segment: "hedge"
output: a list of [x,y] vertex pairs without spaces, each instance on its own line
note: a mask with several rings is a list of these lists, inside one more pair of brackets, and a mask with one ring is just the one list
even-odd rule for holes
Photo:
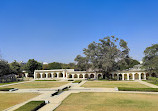
[[132,88],[122,87],[118,87],[118,90],[121,91],[138,91],[151,92],[158,92],[158,88]]
[[8,91],[12,89],[15,89],[13,88],[0,88],[0,91]]
[[71,83],[81,83],[83,81],[81,80],[75,80],[75,81]]
[[45,105],[45,101],[31,101],[29,102],[17,109],[14,111],[36,111]]

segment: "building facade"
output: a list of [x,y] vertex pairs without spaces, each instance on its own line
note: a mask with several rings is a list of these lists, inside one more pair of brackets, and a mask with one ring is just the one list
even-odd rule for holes
[[[59,79],[63,80],[66,79],[99,79],[103,78],[103,74],[98,72],[90,71],[89,72],[85,71],[74,71],[74,69],[56,69],[52,70],[35,70],[34,73],[34,79],[37,80],[42,80]],[[141,69],[141,65],[137,65],[132,68],[127,70],[111,72],[110,75],[110,79],[121,80],[145,80],[149,77],[154,75],[148,73],[143,69]]]

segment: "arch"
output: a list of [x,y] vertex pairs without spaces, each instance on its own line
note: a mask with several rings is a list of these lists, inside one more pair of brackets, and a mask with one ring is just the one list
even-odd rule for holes
[[59,73],[59,77],[63,77],[63,73]]
[[46,78],[46,74],[44,72],[42,75],[42,78]]
[[149,73],[146,73],[146,79],[150,78],[149,77]]
[[127,74],[124,74],[124,80],[127,80]]
[[156,77],[156,74],[154,73],[151,74],[152,77]]
[[55,73],[53,74],[54,78],[57,78],[57,73]]
[[76,74],[74,74],[74,78],[78,78],[78,75]]
[[139,79],[139,74],[137,72],[135,75],[135,79]]
[[119,80],[122,80],[122,74],[119,74]]
[[83,78],[83,75],[81,74],[80,73],[79,78]]
[[112,76],[112,74],[109,74],[109,78],[112,79],[113,79]]
[[94,74],[90,74],[90,78],[94,78]]
[[98,79],[102,79],[102,78],[101,74],[98,74]]
[[146,74],[142,73],[141,74],[141,79],[144,79],[144,75]]
[[129,80],[132,80],[133,78],[133,76],[130,72],[129,76]]
[[70,74],[69,73],[68,78],[72,78],[72,74]]
[[114,79],[117,80],[118,78],[117,79],[117,74],[114,74]]
[[48,73],[48,78],[51,78],[51,73]]
[[38,78],[41,78],[41,75],[39,73],[35,76]]
[[85,78],[89,78],[88,74],[85,74]]

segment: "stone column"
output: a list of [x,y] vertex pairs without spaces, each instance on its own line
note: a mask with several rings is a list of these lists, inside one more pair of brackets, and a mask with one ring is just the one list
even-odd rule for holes
[[144,73],[144,80],[146,80],[146,73]]
[[141,73],[139,73],[139,80],[141,80]]
[[85,74],[83,72],[83,79],[85,79]]
[[74,74],[72,74],[72,78],[74,79]]
[[133,78],[132,76],[132,80],[135,80],[135,76],[136,75],[132,74]]
[[52,72],[51,74],[51,78],[54,78],[54,76]]
[[46,80],[48,77],[48,73],[44,73],[46,74]]
[[122,74],[122,80],[124,80],[124,74]]
[[37,77],[37,75],[34,71],[34,79],[38,78]]
[[114,79],[114,74],[112,74],[112,79]]
[[81,74],[77,74],[79,80],[79,75]]
[[59,78],[59,72],[55,73],[57,74],[57,78]]
[[129,74],[127,72],[127,80],[129,80]]

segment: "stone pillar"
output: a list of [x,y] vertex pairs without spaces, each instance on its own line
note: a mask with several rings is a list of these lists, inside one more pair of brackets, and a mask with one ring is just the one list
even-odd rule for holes
[[132,73],[132,80],[135,80],[135,74]]
[[85,74],[83,72],[83,79],[85,79]]
[[51,74],[51,78],[54,78],[54,76],[52,72]]
[[34,71],[34,79],[38,78],[37,77],[37,75]]
[[79,75],[81,74],[77,74],[79,80]]
[[129,74],[127,72],[127,80],[129,80]]
[[144,73],[144,80],[146,80],[146,73]]
[[74,79],[74,74],[72,74],[72,78]]
[[141,73],[139,73],[139,80],[141,80]]
[[122,80],[124,80],[124,74],[122,74]]
[[112,74],[112,79],[114,79],[114,74]]
[[57,74],[57,78],[59,78],[59,72],[55,73]]

